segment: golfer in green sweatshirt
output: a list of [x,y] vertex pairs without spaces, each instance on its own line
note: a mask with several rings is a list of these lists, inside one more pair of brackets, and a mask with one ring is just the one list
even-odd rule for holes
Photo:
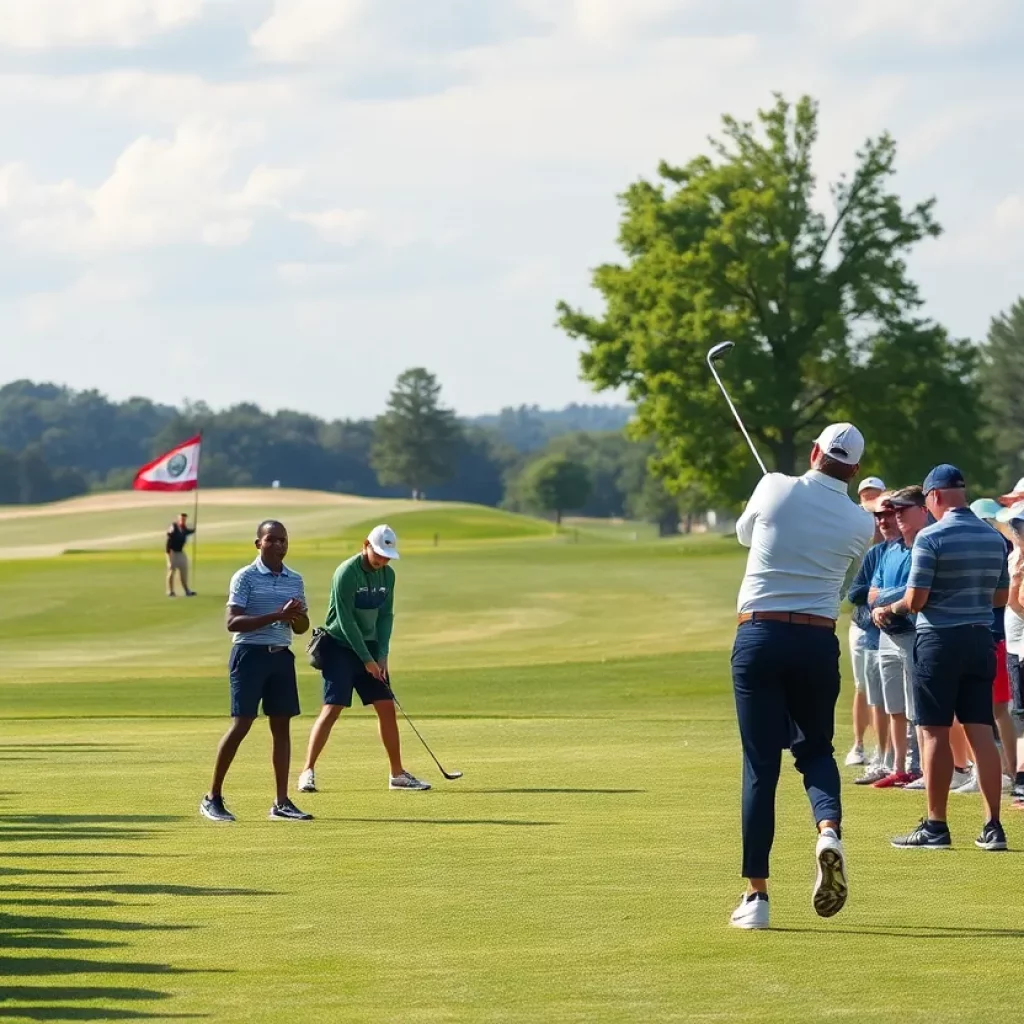
[[388,525],[374,527],[364,542],[361,552],[339,565],[334,574],[322,639],[319,648],[324,694],[322,710],[311,731],[305,765],[299,777],[298,787],[301,792],[316,792],[314,767],[342,710],[351,706],[354,691],[365,706],[372,705],[378,717],[380,735],[390,763],[389,789],[426,790],[431,787],[404,770],[401,759],[400,742],[394,702],[388,683],[388,658],[394,615],[395,572],[390,563],[399,558],[396,535]]

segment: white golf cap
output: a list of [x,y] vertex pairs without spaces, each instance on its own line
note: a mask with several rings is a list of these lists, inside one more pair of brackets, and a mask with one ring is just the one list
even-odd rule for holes
[[868,489],[875,489],[881,491],[887,490],[884,483],[878,476],[870,476],[863,479],[858,486],[858,494]]
[[397,537],[393,529],[384,523],[373,528],[369,534],[367,540],[371,547],[379,556],[392,560],[396,560],[400,558],[397,546]]
[[815,442],[823,453],[835,461],[851,466],[859,464],[864,452],[865,442],[862,434],[856,427],[849,423],[844,422],[830,425],[824,429]]

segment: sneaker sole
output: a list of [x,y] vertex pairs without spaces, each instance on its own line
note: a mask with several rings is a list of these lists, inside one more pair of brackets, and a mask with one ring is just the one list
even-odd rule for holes
[[982,850],[993,852],[1008,851],[1008,845],[1005,840],[992,843],[984,843],[976,839],[975,843],[976,847]]
[[740,930],[769,930],[771,926],[767,923],[755,923],[737,922],[730,920],[730,927]]
[[940,845],[904,845],[891,842],[891,846],[896,849],[919,850],[944,851],[948,851],[953,849],[952,844]]
[[314,793],[318,792],[315,786],[299,786],[297,791],[304,793]]
[[276,821],[297,822],[310,821],[315,819],[311,816],[300,818],[277,815],[272,814],[268,814],[268,820]]
[[828,918],[833,916],[844,908],[848,895],[848,886],[845,874],[845,867],[842,854],[837,849],[825,849],[818,856],[818,877],[813,894],[812,901],[815,912],[821,917]]

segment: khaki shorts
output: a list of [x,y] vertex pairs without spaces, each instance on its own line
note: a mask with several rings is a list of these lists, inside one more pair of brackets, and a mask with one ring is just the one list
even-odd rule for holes
[[172,570],[188,569],[188,559],[186,554],[183,552],[167,552],[168,568]]

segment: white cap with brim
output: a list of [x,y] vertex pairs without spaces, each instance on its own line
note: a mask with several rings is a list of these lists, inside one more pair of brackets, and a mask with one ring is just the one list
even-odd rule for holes
[[823,453],[832,460],[846,465],[855,466],[859,464],[864,453],[865,445],[864,437],[856,427],[849,423],[844,422],[830,425],[824,429],[815,442]]
[[374,552],[381,557],[397,561],[400,557],[397,547],[397,537],[393,529],[384,523],[375,527],[369,534],[367,540]]
[[971,503],[970,509],[979,519],[986,520],[990,520],[997,519],[1002,508],[998,502],[990,498],[980,498]]
[[1013,505],[1009,507],[1001,509],[995,516],[996,521],[1003,523],[1010,523],[1016,521],[1024,521],[1024,500],[1020,500]]
[[858,494],[868,489],[874,489],[885,492],[886,488],[882,479],[876,476],[870,476],[863,479],[858,486]]

